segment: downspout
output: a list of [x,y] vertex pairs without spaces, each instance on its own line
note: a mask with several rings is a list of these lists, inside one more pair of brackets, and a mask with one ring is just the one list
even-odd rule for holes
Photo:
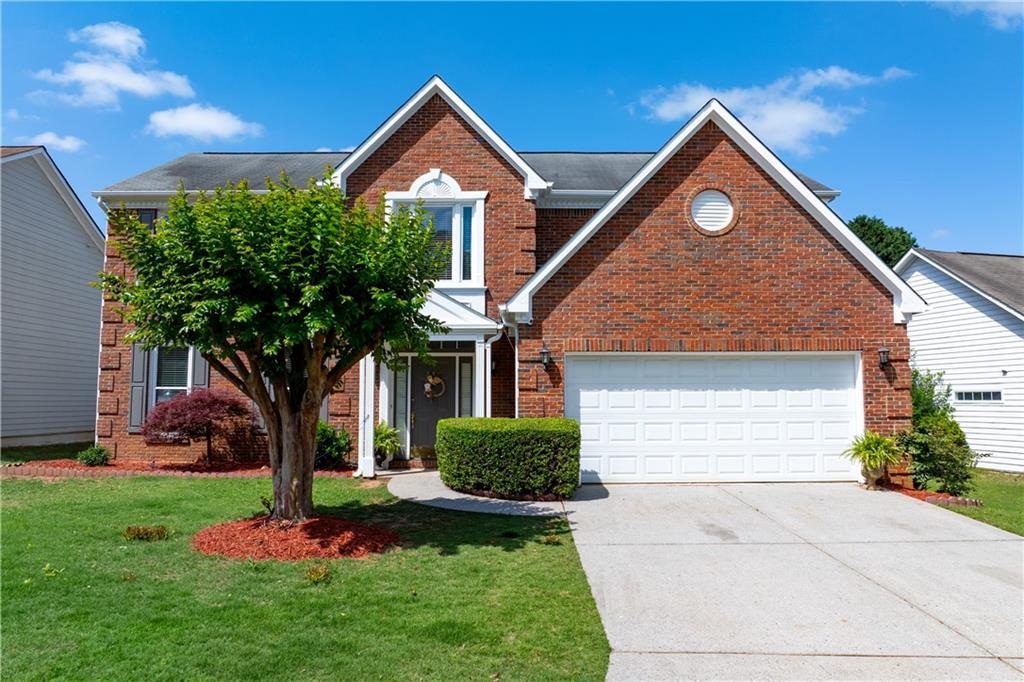
[[514,414],[515,418],[519,418],[519,363],[518,352],[519,338],[518,325],[513,325],[514,337],[514,341],[509,338],[513,349],[514,361]]

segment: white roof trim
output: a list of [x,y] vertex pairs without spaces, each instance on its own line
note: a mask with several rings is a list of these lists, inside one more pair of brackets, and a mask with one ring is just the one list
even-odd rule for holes
[[31,157],[41,169],[82,228],[102,254],[105,250],[105,237],[92,217],[86,210],[84,206],[62,173],[53,161],[45,147],[41,146],[35,149],[1,158],[0,162],[5,163]]
[[586,223],[517,291],[502,308],[520,320],[529,321],[532,317],[532,297],[641,187],[665,165],[689,139],[707,123],[712,120],[765,171],[777,182],[872,274],[892,292],[894,303],[894,322],[904,323],[912,313],[924,311],[926,305],[924,300],[860,240],[830,208],[724,106],[717,99],[711,99]]
[[1024,314],[1010,307],[964,279],[936,261],[929,258],[915,249],[910,249],[893,268],[902,277],[904,271],[910,266],[914,259],[918,259],[937,269],[965,287],[981,296],[990,302],[1019,319],[1024,320]]
[[525,177],[524,198],[534,199],[549,187],[548,183],[439,77],[435,75],[351,153],[337,168],[332,177],[341,189],[345,190],[347,177],[388,139],[434,95],[439,95],[454,109],[512,165]]
[[421,309],[422,313],[440,321],[450,332],[459,333],[492,333],[497,331],[501,328],[501,324],[482,314],[438,290],[434,289],[428,294],[427,301]]

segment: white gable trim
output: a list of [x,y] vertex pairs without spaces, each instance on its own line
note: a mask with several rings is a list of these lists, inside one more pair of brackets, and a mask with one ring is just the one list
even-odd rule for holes
[[905,323],[911,314],[923,311],[926,306],[924,300],[860,240],[830,208],[724,106],[717,99],[711,99],[586,223],[501,308],[505,317],[512,317],[520,321],[532,320],[532,297],[612,216],[633,197],[640,188],[664,166],[692,136],[710,121],[715,123],[766,172],[777,182],[893,294],[895,323]]
[[482,314],[438,290],[434,289],[429,294],[421,312],[441,322],[448,330],[449,334],[474,334],[495,333],[501,329],[501,324]]
[[918,259],[935,268],[957,282],[986,299],[993,304],[1024,322],[1024,314],[1008,306],[976,286],[970,283],[936,261],[919,252],[915,249],[911,249],[900,260],[893,268],[901,277],[914,260]]
[[44,146],[39,148],[2,158],[0,162],[4,164],[21,159],[31,157],[38,165],[83,229],[102,254],[105,250],[105,237],[95,222],[50,156]]
[[333,175],[333,179],[344,192],[346,185],[347,177],[403,125],[434,95],[439,95],[513,166],[525,177],[524,195],[525,199],[534,199],[549,187],[548,183],[439,77],[435,75],[365,140],[338,166]]

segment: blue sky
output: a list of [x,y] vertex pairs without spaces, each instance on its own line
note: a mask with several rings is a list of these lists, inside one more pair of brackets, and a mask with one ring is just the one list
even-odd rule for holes
[[101,216],[89,192],[194,150],[283,151],[354,147],[433,73],[439,73],[516,149],[654,151],[712,94],[718,96],[794,168],[844,192],[832,206],[845,218],[866,212],[910,229],[926,248],[1024,253],[1024,38],[1020,3],[943,5],[931,3],[637,4],[314,4],[4,3],[2,33],[2,143],[42,140],[94,215]]

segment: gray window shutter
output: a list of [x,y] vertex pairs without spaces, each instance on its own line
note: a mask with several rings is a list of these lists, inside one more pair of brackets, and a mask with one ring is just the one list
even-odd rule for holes
[[329,396],[323,400],[320,408],[319,419],[325,422],[329,422]]
[[148,390],[149,364],[150,353],[137,344],[132,344],[131,353],[130,382],[128,405],[128,433],[140,433],[146,415]]
[[204,359],[199,351],[193,348],[192,351],[192,369],[191,388],[209,389],[209,366],[206,360]]

